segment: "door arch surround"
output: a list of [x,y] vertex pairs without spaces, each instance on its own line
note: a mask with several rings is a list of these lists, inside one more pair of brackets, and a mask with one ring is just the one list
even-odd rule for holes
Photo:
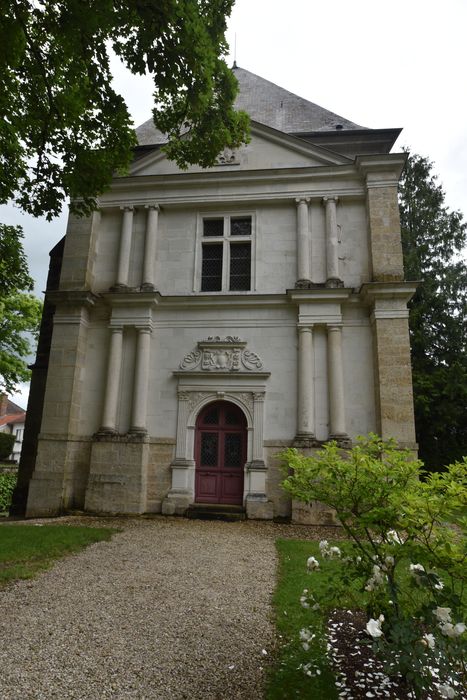
[[248,439],[247,420],[242,410],[235,404],[228,401],[215,401],[203,406],[197,417],[195,427],[195,502],[226,505],[242,505],[244,490],[244,469],[247,458],[247,443]]

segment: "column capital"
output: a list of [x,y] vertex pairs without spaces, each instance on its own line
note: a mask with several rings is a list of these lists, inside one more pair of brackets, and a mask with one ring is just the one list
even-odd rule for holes
[[322,201],[323,205],[327,205],[331,203],[335,203],[337,206],[337,204],[339,201],[339,197],[337,196],[326,196],[322,198]]
[[327,330],[329,332],[333,332],[342,331],[343,326],[343,322],[332,322],[334,323],[326,324]]
[[135,208],[133,204],[124,204],[119,206],[120,210],[125,211],[134,211]]
[[109,329],[111,333],[119,333],[123,332],[123,325],[109,325]]
[[255,403],[260,403],[264,402],[265,398],[265,392],[254,392],[253,395],[253,399]]
[[145,204],[144,208],[148,210],[155,210],[160,211],[161,208],[159,204],[157,203],[155,203]]
[[134,327],[136,331],[140,334],[145,334],[143,333],[151,334],[153,329],[151,325],[135,325]]
[[301,325],[297,326],[297,329],[298,333],[303,333],[307,332],[312,333],[313,331],[313,324],[309,324],[311,325],[305,325],[307,326]]
[[305,197],[296,197],[295,199],[295,203],[298,205],[303,203],[304,204],[310,204],[308,203],[312,200],[311,199],[310,197],[303,196]]

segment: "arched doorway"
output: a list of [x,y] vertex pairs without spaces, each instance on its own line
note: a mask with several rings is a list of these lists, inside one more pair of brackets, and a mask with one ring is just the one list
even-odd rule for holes
[[199,503],[213,503],[235,505],[241,505],[243,501],[244,479],[244,467],[247,456],[247,426],[246,419],[242,411],[232,403],[224,402],[217,402],[208,405],[200,413],[196,422],[195,447],[195,460],[196,464],[195,481],[195,501]]

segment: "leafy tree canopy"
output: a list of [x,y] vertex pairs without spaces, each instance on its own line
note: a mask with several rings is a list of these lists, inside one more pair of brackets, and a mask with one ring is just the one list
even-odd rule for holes
[[451,212],[445,204],[445,194],[432,171],[432,162],[414,153],[409,157],[399,190],[402,236],[406,278],[422,281],[410,305],[410,321],[416,428],[421,458],[427,467],[436,468],[460,458],[467,453],[467,266],[464,258],[467,239],[467,224],[459,211]]
[[0,224],[0,393],[11,393],[21,381],[28,381],[30,374],[25,361],[31,352],[31,338],[36,339],[42,310],[42,305],[39,299],[28,293],[33,288],[33,281],[29,276],[26,260],[21,241],[22,235],[22,227],[13,227]]
[[196,162],[209,167],[223,146],[237,147],[246,137],[248,119],[246,113],[236,112],[231,108],[237,91],[236,79],[222,58],[227,48],[225,38],[226,18],[230,13],[234,0],[53,0],[0,0],[0,204],[13,199],[25,211],[37,216],[44,214],[50,219],[61,211],[65,198],[70,196],[75,213],[87,214],[95,205],[95,198],[109,186],[112,176],[128,167],[136,141],[131,120],[123,98],[114,91],[109,65],[110,47],[134,74],[150,73],[154,80],[154,120],[158,128],[171,138],[166,153],[182,167]]

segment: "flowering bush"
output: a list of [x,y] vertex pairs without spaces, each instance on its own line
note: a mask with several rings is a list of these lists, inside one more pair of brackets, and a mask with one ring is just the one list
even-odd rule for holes
[[[335,443],[327,444],[315,457],[305,457],[294,449],[287,450],[283,456],[288,475],[282,485],[294,498],[307,502],[316,500],[334,508],[351,542],[350,555],[341,558],[342,564],[329,594],[337,596],[357,580],[366,600],[368,638],[376,654],[383,658],[387,674],[401,673],[417,698],[435,684],[442,697],[455,698],[466,679],[466,627],[464,621],[464,588],[467,578],[466,518],[458,517],[467,506],[467,460],[450,466],[442,473],[423,474],[420,461],[413,458],[409,451],[397,449],[395,444],[371,435],[366,439],[360,438],[354,448],[344,453]],[[340,550],[323,540],[319,547],[322,557],[339,558]],[[300,603],[305,607],[319,605],[312,594],[305,590]],[[319,567],[319,561],[311,556],[306,564],[311,573]],[[455,529],[446,524],[455,519],[459,526]]]

